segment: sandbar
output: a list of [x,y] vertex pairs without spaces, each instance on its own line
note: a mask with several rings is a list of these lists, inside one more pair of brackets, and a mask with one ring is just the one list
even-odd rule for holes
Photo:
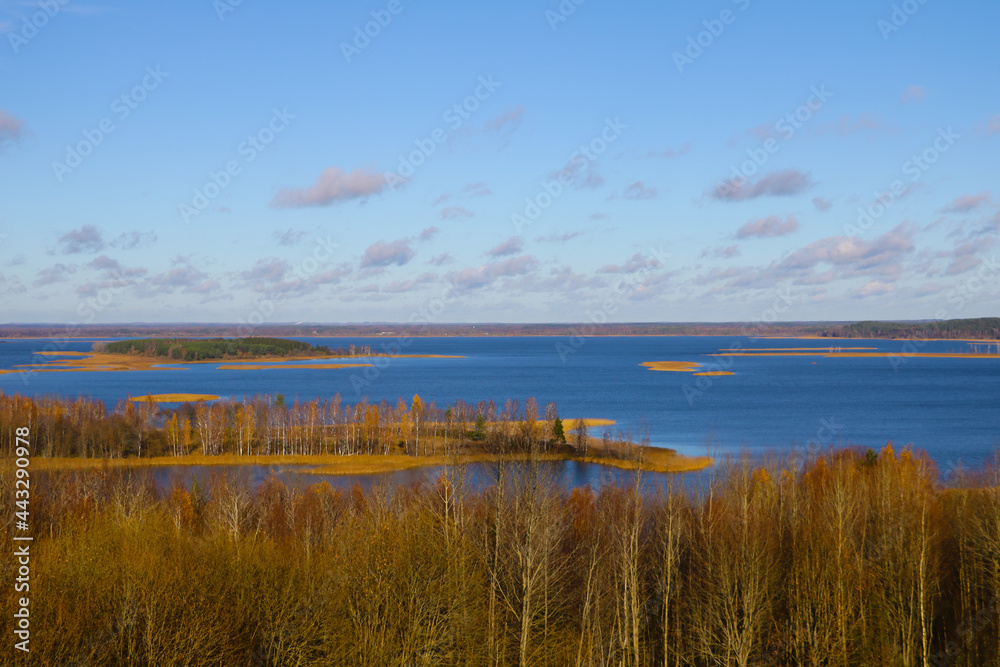
[[[316,466],[298,471],[309,474],[332,475],[375,474],[423,467],[473,463],[488,463],[502,460],[499,455],[485,453],[467,452],[454,455],[412,456],[401,454],[377,455],[309,455],[240,456],[232,454],[212,455],[192,454],[175,457],[166,456],[143,458],[132,457],[123,459],[34,457],[31,465],[36,469],[69,469],[132,468],[174,466],[292,465],[309,465]],[[641,462],[598,456],[578,456],[569,452],[536,455],[536,460],[549,461],[571,460],[627,469],[669,473],[688,472],[710,467],[715,461],[709,457],[680,455],[671,450],[652,447],[641,447]],[[528,454],[503,456],[504,461],[527,460]],[[598,450],[597,441],[592,438],[591,450]]]
[[581,422],[584,426],[588,427],[613,425],[617,422],[611,419],[597,418],[585,418],[581,419],[569,418],[563,420],[563,425],[566,430],[572,430],[577,428]]
[[640,364],[654,371],[687,372],[693,372],[702,364],[695,362],[671,361],[650,361],[648,362],[643,362]]
[[272,365],[266,364],[230,364],[217,366],[217,370],[257,370],[280,369],[288,370],[301,369],[338,369],[364,367],[370,367],[374,364],[276,364]]
[[143,396],[130,397],[129,401],[138,402],[144,402],[150,400],[159,403],[211,401],[218,400],[220,397],[216,395],[206,394],[176,393],[169,393],[167,394],[151,394]]
[[709,355],[710,356],[736,356],[755,357],[778,356],[820,356],[828,358],[881,358],[898,357],[907,358],[911,357],[930,358],[994,359],[1000,361],[1000,354],[966,353],[933,353],[911,352],[838,352],[819,351],[815,352],[780,352],[772,353],[750,352],[722,352]]
[[[248,368],[259,364],[296,361],[300,359],[295,357],[260,357],[247,360],[231,359],[181,360],[162,357],[150,357],[137,355],[70,352],[38,352],[37,354],[56,356],[75,356],[80,358],[70,359],[54,359],[45,363],[17,365],[14,370],[0,370],[0,374],[29,370],[33,372],[61,372],[84,371],[98,372],[113,371],[131,371],[172,370],[192,364],[226,364],[219,369],[228,370],[230,366],[247,367],[240,370],[254,370],[280,367],[262,365],[258,368]],[[422,358],[464,358],[460,355],[406,355],[373,354],[354,358],[377,357]],[[356,366],[371,366],[372,364],[304,364],[286,366],[290,368],[340,368]],[[309,361],[345,359],[344,355],[326,355],[301,358]]]
[[832,351],[833,349],[844,350],[876,350],[879,348],[871,347],[854,347],[832,346],[827,348],[819,347],[780,348],[740,348],[738,352],[773,352],[796,351],[807,351],[822,352],[823,350]]
[[66,351],[38,351],[31,354],[36,355],[59,356],[90,356],[93,354],[88,352]]

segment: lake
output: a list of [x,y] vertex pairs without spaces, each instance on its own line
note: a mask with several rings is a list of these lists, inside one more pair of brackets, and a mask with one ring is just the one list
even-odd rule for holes
[[[380,487],[390,489],[421,484],[434,484],[441,475],[448,472],[443,465],[373,474],[325,475],[304,472],[315,465],[276,465],[161,466],[137,468],[133,471],[141,477],[148,475],[161,493],[167,493],[175,484],[188,489],[195,480],[204,488],[210,485],[214,477],[221,476],[236,480],[245,480],[249,487],[255,488],[273,476],[288,487],[303,490],[310,485],[325,482],[335,489],[346,493],[356,485],[367,493]],[[538,463],[540,478],[551,480],[557,488],[568,489],[589,486],[595,490],[607,485],[632,486],[636,480],[636,472],[597,464],[572,461],[550,461]],[[712,476],[708,472],[700,472],[693,474],[640,473],[639,486],[648,495],[665,494],[672,488],[695,492]],[[450,473],[453,480],[461,479],[466,491],[478,492],[495,483],[497,470],[495,464],[471,463],[459,466]],[[528,471],[525,462],[505,463],[505,474],[508,480],[523,479]],[[43,479],[54,471],[43,471],[34,473]],[[113,474],[130,474],[129,470],[115,469]],[[70,470],[70,475],[79,474]]]
[[[406,354],[464,355],[460,358],[374,358],[380,368],[328,370],[216,370],[217,364],[191,364],[178,369],[157,371],[12,373],[0,376],[0,391],[30,395],[91,396],[111,404],[128,396],[176,392],[213,394],[234,398],[256,394],[283,394],[287,400],[329,398],[338,392],[346,402],[410,399],[415,393],[442,408],[458,399],[469,401],[536,398],[541,406],[554,400],[562,417],[602,417],[617,420],[617,427],[637,438],[646,432],[652,444],[691,454],[704,454],[709,443],[713,454],[783,450],[810,445],[859,445],[878,449],[891,439],[898,447],[909,443],[930,453],[944,472],[960,462],[973,467],[981,465],[1000,443],[1000,356],[985,359],[789,356],[709,356],[737,345],[741,349],[864,347],[887,353],[902,353],[904,342],[883,340],[786,339],[735,337],[441,337],[409,339],[401,349],[393,336],[378,338],[299,338],[335,348],[355,344],[372,345],[376,351],[392,351],[394,344]],[[50,360],[33,352],[58,347],[45,339],[0,341],[0,369]],[[734,374],[696,377],[688,373],[651,371],[639,364],[648,361],[696,361]],[[920,345],[920,352],[948,353],[970,351],[968,342],[936,341]],[[88,351],[93,341],[59,342],[60,350]]]

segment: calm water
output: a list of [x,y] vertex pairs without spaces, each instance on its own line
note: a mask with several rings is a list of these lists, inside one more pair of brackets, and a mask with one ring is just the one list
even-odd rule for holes
[[[436,466],[378,474],[356,475],[318,475],[305,472],[312,465],[172,466],[113,470],[111,475],[120,475],[140,480],[150,479],[160,494],[167,495],[174,486],[190,489],[195,481],[206,491],[217,478],[223,477],[254,489],[273,477],[287,486],[301,491],[314,484],[325,482],[334,489],[346,493],[357,485],[366,493],[383,489],[389,492],[399,488],[421,485],[433,486],[442,474],[448,474],[456,485],[461,484],[466,492],[477,493],[495,484],[497,472],[495,466],[479,463],[463,465],[450,471]],[[597,491],[608,484],[631,488],[637,481],[644,494],[654,497],[680,491],[698,495],[712,477],[712,470],[680,474],[641,473],[639,477],[632,471],[573,461],[540,462],[538,471],[539,479],[550,482],[563,491],[588,486]],[[508,485],[516,486],[530,478],[527,463],[506,463],[505,472]],[[33,473],[43,485],[53,475],[89,475],[94,471],[40,471]]]
[[[378,474],[360,475],[319,475],[302,472],[310,465],[253,466],[167,466],[148,469],[158,489],[165,490],[177,483],[187,489],[196,478],[204,488],[216,474],[246,480],[253,488],[273,476],[290,487],[303,488],[319,482],[326,482],[333,488],[346,492],[356,484],[367,492],[382,485],[389,489],[418,484],[433,484],[438,477],[446,472],[445,467],[431,467]],[[539,465],[540,475],[566,489],[587,486],[597,489],[608,484],[629,486],[635,482],[635,473],[620,469],[571,461],[561,462],[544,462]],[[645,492],[653,494],[660,490],[665,492],[669,486],[696,489],[701,475],[690,475],[641,473],[640,483]],[[452,472],[453,479],[464,478],[465,489],[478,492],[496,482],[495,467],[485,464],[467,464]],[[526,472],[524,463],[509,463],[505,472],[510,480]],[[142,469],[139,474],[146,474],[148,470]]]
[[[223,371],[214,364],[196,364],[170,371],[0,374],[0,391],[32,395],[91,396],[112,403],[129,395],[177,392],[206,393],[235,398],[255,394],[285,394],[286,400],[328,398],[339,392],[346,402],[408,399],[416,393],[442,408],[459,398],[468,401],[536,398],[541,405],[554,400],[563,417],[604,417],[617,420],[617,427],[638,436],[646,428],[652,443],[692,454],[705,454],[707,441],[719,452],[784,450],[809,444],[883,446],[888,440],[925,449],[945,471],[960,461],[975,467],[1000,444],[1000,359],[908,359],[894,367],[888,358],[758,357],[708,357],[738,342],[743,348],[866,347],[898,354],[904,343],[881,340],[834,341],[729,337],[609,337],[570,340],[564,337],[530,337],[472,338],[415,338],[403,351],[409,354],[459,354],[464,359],[375,359],[382,369],[312,370]],[[698,378],[686,373],[648,371],[639,363],[658,359],[722,364],[735,375]],[[46,360],[32,352],[55,347],[49,340],[0,341],[0,369]],[[395,338],[376,339],[326,338],[300,339],[335,347],[354,343],[390,346]],[[920,348],[925,352],[968,351],[967,342],[930,342]],[[73,341],[59,349],[87,352],[92,341]]]

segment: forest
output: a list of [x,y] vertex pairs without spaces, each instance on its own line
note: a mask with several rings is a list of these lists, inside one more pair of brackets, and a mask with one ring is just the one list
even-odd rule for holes
[[[254,336],[287,337],[291,336],[358,337],[386,338],[396,340],[416,336],[461,336],[465,337],[504,336],[640,335],[817,335],[839,323],[683,323],[628,323],[598,324],[591,322],[576,324],[552,323],[482,324],[434,323],[419,321],[414,323],[370,324],[269,324],[253,327]],[[130,338],[135,337],[246,337],[248,326],[232,324],[162,325],[158,324],[80,324],[69,326],[21,325],[0,325],[0,338],[50,338],[56,340],[86,337]]]
[[186,338],[151,338],[94,343],[94,351],[108,354],[125,354],[152,357],[161,357],[186,361],[222,359],[240,359],[266,357],[279,357],[284,358],[328,356],[332,353],[327,346],[314,346],[304,342],[278,338],[263,338],[250,337],[237,339],[229,338],[196,339]]
[[[155,483],[147,467],[105,467],[76,470],[34,468],[31,473],[32,664],[85,665],[610,665],[641,666],[1000,665],[1000,456],[978,473],[959,470],[943,481],[933,462],[920,452],[843,448],[773,459],[727,458],[699,477],[670,476],[654,483],[628,436],[611,442],[632,483],[568,490],[550,477],[546,454],[572,443],[586,448],[585,429],[565,433],[555,405],[458,401],[443,408],[421,400],[348,405],[339,398],[301,402],[268,395],[163,409],[150,401],[123,401],[111,409],[90,398],[67,400],[0,395],[0,498],[15,508],[17,429],[29,429],[33,465],[43,457],[102,458],[237,454],[448,454],[461,442],[491,453],[488,486],[470,484],[464,465],[452,465],[438,478],[410,486],[336,490],[326,483],[286,485],[274,477],[255,487],[247,475],[206,474],[190,483]],[[13,508],[0,521],[7,542],[17,533]],[[2,559],[3,577],[16,578],[16,559]],[[3,599],[9,617],[18,606],[10,586]]]
[[853,338],[958,339],[991,340],[1000,340],[1000,318],[993,317],[914,323],[906,323],[875,321],[867,321],[859,322],[825,332],[823,336]]
[[[252,489],[245,478],[217,475],[168,488],[155,486],[147,472],[108,470],[32,473],[32,665],[581,665],[668,666],[829,665],[977,666],[998,664],[1000,567],[1000,468],[956,477],[943,486],[932,463],[921,455],[887,446],[878,453],[834,449],[804,461],[752,462],[746,457],[721,464],[697,488],[681,483],[652,491],[639,471],[630,485],[564,490],[534,461],[495,466],[490,487],[471,491],[460,466],[429,483],[392,489],[338,491],[325,484],[287,487],[273,478]],[[15,476],[7,467],[0,472],[0,497],[13,506]],[[8,544],[14,530],[12,510],[0,522]],[[15,579],[14,558],[0,561],[5,581]],[[7,618],[16,605],[13,587],[4,587]]]
[[[339,394],[328,400],[286,401],[283,395],[256,395],[239,400],[187,403],[168,409],[150,400],[121,400],[111,410],[101,401],[85,397],[70,399],[0,394],[0,453],[10,459],[17,446],[15,431],[19,426],[30,429],[35,457],[118,459],[133,457],[184,456],[191,454],[253,456],[387,455],[433,456],[468,451],[537,451],[545,453],[568,441],[555,402],[541,408],[535,398],[528,397],[523,404],[511,398],[501,406],[492,401],[467,402],[460,399],[443,409],[415,394],[411,401],[343,403]],[[599,441],[599,451],[613,455],[635,446],[628,435],[605,430]],[[570,433],[571,443],[585,455],[592,439],[585,425]]]

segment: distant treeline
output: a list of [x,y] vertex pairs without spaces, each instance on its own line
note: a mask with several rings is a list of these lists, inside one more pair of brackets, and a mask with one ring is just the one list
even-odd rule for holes
[[[650,323],[618,323],[610,324],[578,323],[522,324],[430,324],[426,323],[406,324],[396,323],[353,325],[344,324],[264,325],[254,329],[255,334],[263,336],[381,337],[403,341],[414,336],[562,336],[591,335],[614,336],[699,335],[734,336],[795,336],[864,337],[900,337],[932,334],[940,338],[997,338],[1000,333],[996,318],[950,320],[938,322],[806,322]],[[65,327],[37,325],[8,325],[0,327],[0,337],[20,338],[129,337],[246,336],[246,326],[221,324],[207,325],[172,325],[135,324],[131,325],[88,325]]]
[[[327,325],[323,324],[301,325],[263,325],[253,329],[256,336],[380,337],[395,341],[415,336],[461,336],[465,337],[500,336],[649,335],[816,335],[833,327],[835,323],[641,323],[597,324],[586,323],[520,324],[414,324],[398,323],[354,325]],[[87,325],[71,327],[28,325],[0,325],[0,337],[23,338],[104,337],[112,338],[131,337],[246,336],[245,327],[238,325]]]
[[94,350],[110,354],[126,354],[150,357],[161,357],[189,361],[217,359],[240,359],[272,356],[277,357],[308,357],[331,354],[327,346],[314,346],[304,342],[278,338],[249,338],[224,338],[202,339],[180,338],[152,338],[95,343]]
[[872,321],[864,321],[826,331],[821,335],[833,337],[858,338],[957,339],[979,339],[996,340],[1000,339],[1000,317],[950,320],[918,323],[907,323]]
[[[35,455],[49,457],[111,458],[226,454],[248,455],[395,454],[432,455],[445,453],[457,446],[473,444],[486,451],[548,451],[552,445],[565,440],[555,403],[549,403],[542,412],[535,398],[527,398],[522,406],[517,400],[507,400],[501,407],[491,400],[472,403],[459,400],[443,409],[414,395],[411,401],[346,404],[338,394],[329,400],[286,402],[282,395],[245,397],[242,401],[201,402],[167,410],[150,401],[121,401],[110,411],[99,401],[83,397],[73,400],[0,394],[0,455],[11,459],[16,449],[15,428],[29,427]],[[604,449],[615,452],[617,442],[607,441]]]
[[[246,477],[216,475],[160,492],[148,474],[107,470],[31,475],[30,617],[32,665],[365,665],[703,667],[843,666],[976,667],[997,665],[1000,654],[1000,470],[994,467],[944,488],[933,465],[923,457],[886,447],[881,454],[834,450],[816,460],[757,467],[744,460],[722,468],[701,492],[687,492],[683,483],[658,495],[641,494],[639,485],[565,491],[531,462],[493,467],[493,485],[481,493],[468,491],[459,467],[428,485],[343,493],[325,484],[290,489],[274,478],[253,489]],[[0,472],[1,539],[15,546],[15,474],[6,466]],[[9,584],[0,600],[11,619],[22,594]],[[0,560],[0,577],[14,583],[19,561],[10,555]]]

